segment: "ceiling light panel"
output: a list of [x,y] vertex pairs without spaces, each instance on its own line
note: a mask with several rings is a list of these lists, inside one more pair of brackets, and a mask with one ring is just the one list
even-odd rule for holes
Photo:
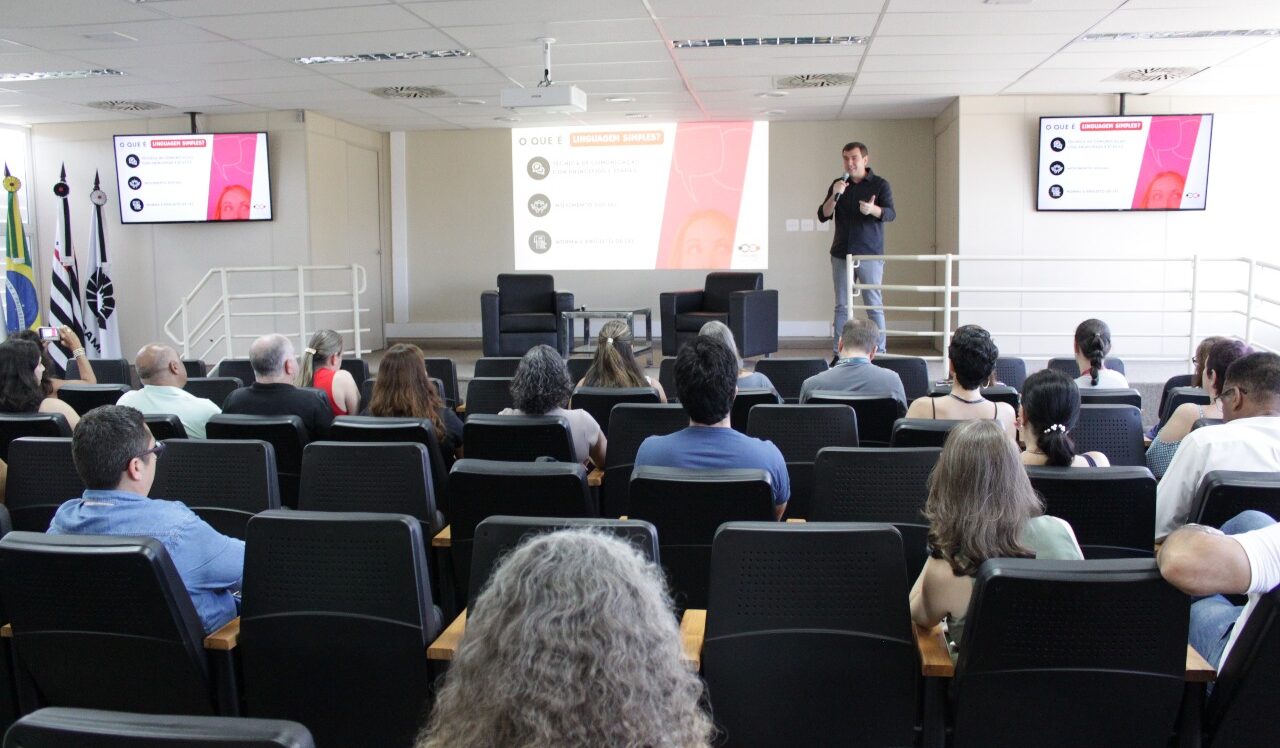
[[1176,40],[1218,38],[1255,38],[1262,39],[1280,36],[1280,28],[1264,28],[1262,29],[1200,30],[1172,31],[1117,32],[1086,34],[1079,39],[1079,43],[1092,42],[1116,42],[1146,40]]
[[84,70],[45,71],[16,73],[0,73],[0,81],[31,81],[65,79],[79,79],[99,77],[122,76],[127,74],[113,69],[86,69]]
[[808,46],[822,45],[835,46],[851,46],[866,45],[867,37],[852,35],[844,36],[798,36],[776,37],[742,37],[674,40],[671,46],[676,49],[701,48],[765,47]]
[[469,50],[455,49],[440,49],[436,50],[396,52],[383,52],[303,57],[294,58],[294,62],[305,65],[318,64],[340,64],[390,62],[443,59],[463,57],[469,57],[473,54]]

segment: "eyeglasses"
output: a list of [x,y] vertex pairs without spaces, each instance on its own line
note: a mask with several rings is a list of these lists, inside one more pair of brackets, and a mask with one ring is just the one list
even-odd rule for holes
[[156,441],[154,446],[136,455],[132,459],[142,459],[149,455],[154,454],[158,460],[163,454],[166,447],[164,441]]

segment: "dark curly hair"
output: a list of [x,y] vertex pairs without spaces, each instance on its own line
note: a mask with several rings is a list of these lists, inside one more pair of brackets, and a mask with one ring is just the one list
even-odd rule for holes
[[999,350],[988,331],[977,325],[965,325],[956,329],[948,348],[948,355],[954,368],[956,379],[964,389],[976,389],[988,381],[999,356]]
[[40,347],[34,343],[20,339],[10,339],[0,344],[0,412],[13,413],[32,413],[37,412],[45,396],[40,384],[35,375],[35,368],[41,361]]
[[691,420],[698,424],[711,425],[722,421],[730,412],[736,391],[738,368],[736,353],[717,338],[705,335],[699,335],[681,348],[677,356],[674,371],[676,388],[681,403]]
[[515,408],[528,415],[542,415],[555,408],[566,406],[573,391],[573,386],[564,361],[554,348],[544,344],[530,349],[522,358],[510,386],[510,390]]

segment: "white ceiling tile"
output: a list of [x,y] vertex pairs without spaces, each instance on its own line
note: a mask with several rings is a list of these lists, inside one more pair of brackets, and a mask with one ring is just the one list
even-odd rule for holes
[[1023,12],[1003,10],[986,13],[890,13],[885,16],[878,33],[886,35],[962,35],[969,34],[1002,35],[1048,34],[1063,33],[1079,34],[1087,30],[1107,14],[1102,10],[1070,12]]
[[[694,3],[687,0],[650,0],[649,4],[660,19],[705,16],[765,15],[777,11],[778,3],[767,0],[698,0]],[[809,0],[787,8],[788,14],[816,14],[879,13],[884,5],[884,0]]]
[[1051,54],[1069,43],[1077,36],[1073,33],[1052,34],[990,35],[985,33],[930,36],[905,36],[877,35],[870,44],[870,54],[953,54],[957,55],[980,54],[1009,54],[1036,53]]
[[402,30],[412,28],[426,28],[425,22],[402,8],[391,4],[355,8],[334,8],[276,13],[191,18],[189,22],[212,32],[236,39],[263,39],[298,36]]
[[[674,64],[670,59],[657,61],[616,63],[580,64],[569,64],[561,65],[553,63],[551,70],[553,82],[582,82],[589,81],[673,77],[679,74]],[[544,68],[539,67],[501,67],[500,72],[512,79],[530,85],[535,85],[542,79]]]
[[248,79],[208,81],[202,85],[202,90],[211,95],[219,95],[245,93],[299,92],[333,89],[336,82],[321,75],[304,75],[278,78],[252,78]]
[[[162,4],[154,5],[157,11],[175,17],[214,16],[221,15],[234,15],[269,12],[300,11],[315,9],[317,0],[166,0]],[[323,6],[329,8],[388,4],[389,0],[323,0]]]
[[[557,44],[579,44],[650,41],[660,41],[661,38],[651,20],[597,21],[549,21],[538,23],[510,24],[486,26],[469,25],[444,27],[440,30],[456,39],[467,48],[472,49],[510,46],[528,49],[533,60],[541,60],[542,47],[535,39],[549,36],[557,39]],[[552,53],[554,64],[555,54],[554,48]]]
[[893,85],[897,84],[910,85],[957,84],[1008,84],[1023,74],[1024,70],[958,70],[954,71],[887,71],[881,72],[865,71],[859,75],[856,86],[869,85]]
[[688,75],[696,77],[705,76],[755,75],[765,76],[792,75],[819,73],[852,73],[857,71],[859,56],[848,57],[792,58],[765,60],[706,60],[682,62],[682,67]]
[[106,2],[102,0],[59,0],[55,2],[46,2],[18,0],[7,0],[0,15],[4,28],[17,28],[64,25],[104,24],[151,20],[162,17],[148,6],[123,2]]
[[578,86],[589,94],[609,95],[614,94],[661,93],[679,92],[687,90],[684,84],[679,78],[660,78],[656,79],[640,79],[585,82]]
[[[1035,0],[1028,5],[1018,6],[982,4],[975,2],[964,3],[963,11],[976,14],[1008,12],[1027,12],[1097,10],[1111,10],[1126,4],[1123,0]],[[936,13],[957,11],[961,5],[955,0],[891,0],[890,11],[894,13],[910,13],[927,12]]]
[[1008,86],[1003,92],[1011,94],[1022,93],[1040,94],[1045,93],[1148,93],[1164,87],[1168,83],[1142,83],[1127,81],[1105,81],[1114,71],[1091,69],[1042,69],[1028,72],[1022,79]]
[[1003,85],[995,83],[909,84],[875,85],[858,83],[853,90],[854,95],[875,96],[913,94],[923,96],[995,95],[1001,92]]
[[[555,44],[552,51],[553,70],[563,64],[587,64],[617,62],[636,62],[668,60],[672,53],[662,41],[643,41],[596,44]],[[474,57],[496,67],[517,66],[539,64],[542,58],[541,51],[530,46],[524,45],[517,47],[507,47],[472,49]]]
[[258,61],[184,65],[174,64],[169,66],[131,67],[124,68],[125,72],[137,73],[140,78],[145,74],[148,79],[160,81],[176,82],[181,81],[188,82],[298,76],[304,76],[313,74],[301,66],[278,60],[271,59]]
[[240,43],[223,41],[211,43],[164,45],[158,46],[92,49],[77,53],[80,58],[95,65],[119,69],[152,66],[168,66],[179,60],[185,64],[208,64],[272,59],[267,54]]
[[1063,50],[1063,54],[1080,54],[1126,52],[1151,52],[1160,53],[1172,51],[1217,51],[1234,53],[1265,43],[1266,40],[1255,37],[1206,37],[1199,38],[1159,39],[1100,41],[1077,41],[1066,46]]
[[12,53],[0,55],[0,73],[19,73],[80,70],[98,67],[71,55],[45,52],[34,49],[23,53]]
[[1116,11],[1091,30],[1095,33],[1120,32],[1206,30],[1228,30],[1258,28],[1280,28],[1280,3],[1268,2],[1238,7],[1221,7],[1215,4],[1211,7],[1179,9],[1175,12],[1166,8],[1131,10],[1127,8]]
[[372,105],[383,100],[378,98],[367,92],[351,89],[342,89],[320,92],[309,92],[291,93],[285,92],[261,94],[237,94],[224,96],[225,100],[280,109],[313,108],[338,102],[360,102]]
[[341,66],[344,70],[328,72],[328,77],[358,88],[370,88],[395,85],[438,86],[448,87],[454,84],[482,84],[497,87],[514,85],[499,73],[489,68],[472,68],[448,70],[427,68],[410,71],[380,71],[372,69],[361,69],[369,66]]
[[[534,23],[543,21],[549,15],[545,3],[533,2],[514,3],[503,0],[447,0],[438,2],[408,3],[404,7],[436,26],[481,25],[498,25],[516,23]],[[637,0],[556,0],[554,13],[560,17],[584,20],[650,19],[643,4]]]
[[749,16],[738,14],[728,17],[698,17],[666,20],[663,25],[669,37],[674,40],[731,37],[826,36],[869,35],[874,28],[877,18],[876,14],[857,14],[845,13],[826,15],[771,15]]
[[459,46],[455,40],[440,32],[426,28],[414,28],[402,30],[298,36],[285,38],[251,39],[246,44],[270,54],[287,59],[308,56],[318,56],[383,52],[422,51],[440,49],[453,49]]
[[1046,55],[1034,53],[995,55],[894,55],[869,53],[862,67],[863,72],[988,70],[1016,69],[1025,70],[1035,66],[1046,59]]
[[[222,41],[222,37],[179,21],[167,20],[153,20],[133,23],[84,25],[14,29],[7,29],[0,33],[7,39],[53,51],[103,49],[121,49],[164,44],[195,43]],[[86,38],[93,34],[117,34],[106,38]],[[117,35],[122,34],[132,38],[128,39]]]
[[1091,68],[1118,70],[1122,68],[1153,67],[1209,67],[1236,53],[1219,50],[1209,51],[1171,51],[1164,52],[1130,52],[1083,54],[1058,54],[1045,61],[1040,67],[1049,69],[1058,68],[1068,68],[1072,69]]

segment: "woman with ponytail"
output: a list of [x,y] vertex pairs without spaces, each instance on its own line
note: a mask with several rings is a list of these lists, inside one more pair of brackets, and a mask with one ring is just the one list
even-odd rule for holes
[[667,402],[664,390],[658,382],[646,376],[636,361],[633,352],[633,336],[628,324],[622,320],[609,320],[601,328],[596,340],[596,348],[591,366],[576,386],[620,388],[633,387],[650,387],[656,390],[662,403]]
[[296,381],[297,387],[315,387],[325,392],[334,415],[345,415],[357,412],[359,404],[359,388],[351,374],[340,368],[342,356],[342,337],[334,330],[322,329],[314,333],[301,357],[299,374]]
[[1105,368],[1104,362],[1111,349],[1111,333],[1106,323],[1097,319],[1088,319],[1078,325],[1074,337],[1074,354],[1082,375],[1076,379],[1077,386],[1103,389],[1128,388],[1129,385],[1123,373]]
[[1078,387],[1070,377],[1060,371],[1047,369],[1034,373],[1026,379],[1022,391],[1020,412],[1017,421],[1020,439],[1026,445],[1021,457],[1024,465],[1043,465],[1061,467],[1103,467],[1111,465],[1106,456],[1099,452],[1077,454],[1071,433],[1079,417],[1081,400]]

